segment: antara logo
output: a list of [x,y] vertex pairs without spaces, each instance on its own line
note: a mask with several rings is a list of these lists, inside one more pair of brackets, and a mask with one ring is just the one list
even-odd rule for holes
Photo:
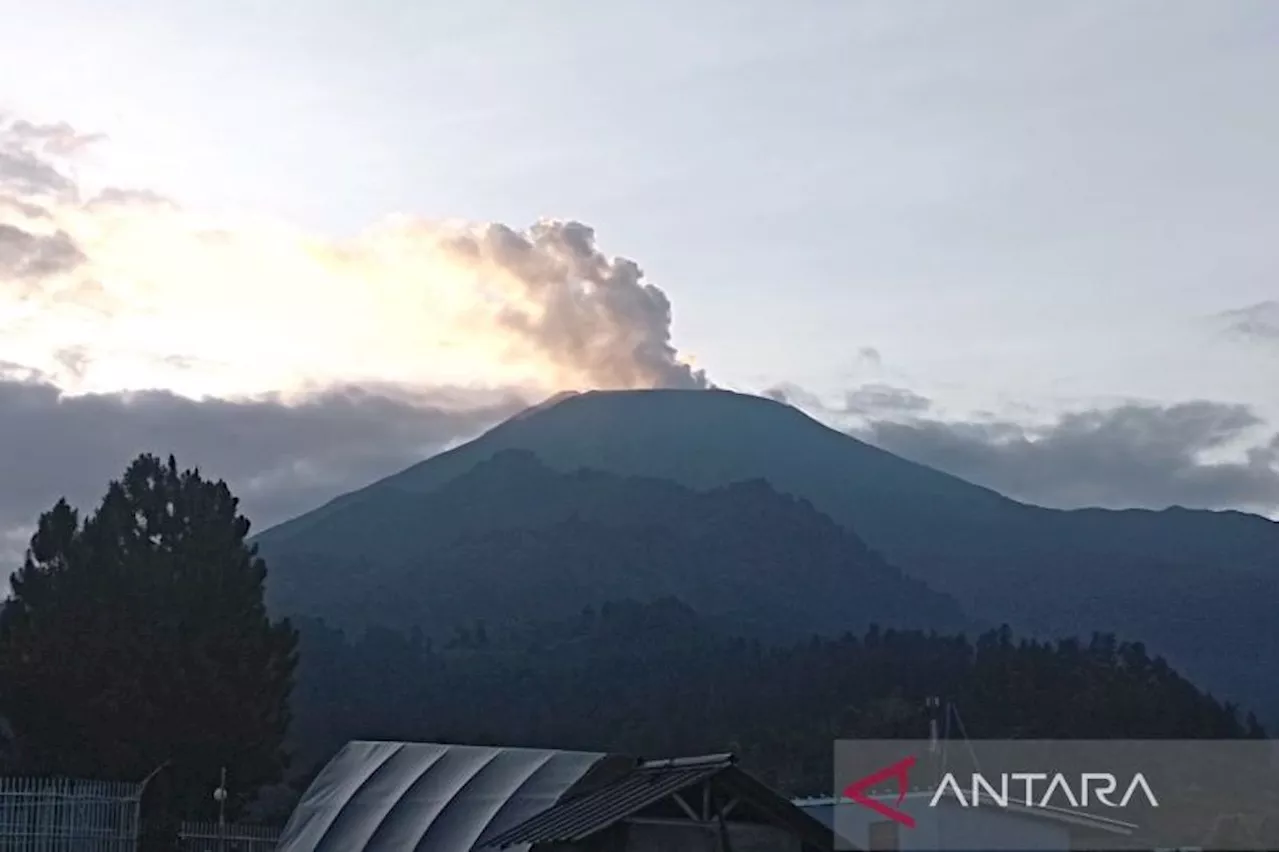
[[[931,808],[951,797],[963,807],[987,806],[1006,807],[1010,806],[1086,808],[1095,803],[1108,807],[1125,807],[1139,794],[1152,808],[1160,805],[1145,777],[1140,772],[1130,779],[1118,801],[1113,798],[1120,786],[1115,775],[1108,773],[1082,773],[1074,786],[1063,773],[1001,773],[997,786],[980,773],[972,773],[966,790],[952,773],[945,773],[928,803]],[[848,785],[842,792],[846,798],[908,828],[916,827],[915,817],[899,808],[909,790],[909,771],[916,763],[915,756],[908,756]],[[891,779],[897,782],[897,798],[893,805],[869,795],[868,791]]]
[[975,773],[970,777],[969,797],[951,772],[944,775],[928,805],[934,807],[949,794],[961,805],[968,807],[985,803],[1006,808],[1011,803],[1027,807],[1055,807],[1086,808],[1095,802],[1106,807],[1126,807],[1135,796],[1140,794],[1152,808],[1160,806],[1144,776],[1139,772],[1128,782],[1118,802],[1112,799],[1119,786],[1116,775],[1108,773],[1082,773],[1074,785],[1062,773],[1001,773],[998,787],[981,774]]
[[[887,818],[913,829],[917,823],[913,817],[899,808],[909,788],[909,771],[916,762],[915,756],[909,756],[848,785],[843,792],[844,796],[874,811]],[[869,796],[866,791],[891,778],[897,779],[898,794],[895,806],[890,806]]]

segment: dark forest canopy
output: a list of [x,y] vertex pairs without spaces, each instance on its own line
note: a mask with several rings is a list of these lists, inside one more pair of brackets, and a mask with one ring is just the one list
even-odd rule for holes
[[1230,738],[1262,734],[1256,724],[1202,692],[1139,643],[1119,642],[1107,635],[1051,642],[1016,639],[1006,627],[975,638],[886,629],[775,646],[716,633],[692,610],[671,598],[644,604],[626,601],[586,610],[575,619],[517,627],[477,623],[458,630],[451,642],[434,644],[417,634],[372,629],[353,641],[318,621],[304,621],[294,740],[304,764],[311,766],[348,738],[365,737],[607,750],[654,757],[734,750],[751,770],[788,793],[829,793],[832,740],[844,737],[919,738],[925,734],[924,698],[942,695],[960,708],[969,736],[976,738]]

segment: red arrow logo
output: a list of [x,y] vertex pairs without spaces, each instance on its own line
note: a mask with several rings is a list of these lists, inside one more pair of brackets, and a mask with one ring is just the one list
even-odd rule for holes
[[900,806],[909,788],[909,770],[916,762],[915,756],[909,756],[848,785],[843,792],[844,796],[859,804],[909,828],[914,828],[916,823],[913,817],[895,807],[889,806],[868,796],[865,791],[891,778],[896,778],[898,783],[898,797],[894,805]]

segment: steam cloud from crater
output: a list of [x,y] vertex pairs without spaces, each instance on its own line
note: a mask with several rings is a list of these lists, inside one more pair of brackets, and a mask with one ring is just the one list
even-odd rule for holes
[[671,303],[633,261],[604,254],[597,246],[593,228],[575,221],[543,220],[524,230],[506,226],[392,217],[345,241],[322,238],[280,222],[203,217],[146,188],[92,187],[77,174],[81,156],[100,140],[63,124],[41,125],[0,115],[0,360],[55,377],[61,387],[108,391],[159,387],[197,395],[231,396],[312,391],[323,387],[374,382],[416,387],[463,386],[512,387],[538,392],[594,388],[707,387],[706,376],[681,360],[671,341]]

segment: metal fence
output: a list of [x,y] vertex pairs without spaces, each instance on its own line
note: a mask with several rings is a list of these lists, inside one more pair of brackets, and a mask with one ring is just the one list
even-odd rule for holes
[[49,779],[0,777],[0,848],[17,852],[133,852],[137,849],[142,784],[71,779]]
[[281,831],[279,827],[231,823],[223,825],[213,822],[188,822],[182,822],[179,834],[179,847],[182,852],[272,852],[276,847]]

